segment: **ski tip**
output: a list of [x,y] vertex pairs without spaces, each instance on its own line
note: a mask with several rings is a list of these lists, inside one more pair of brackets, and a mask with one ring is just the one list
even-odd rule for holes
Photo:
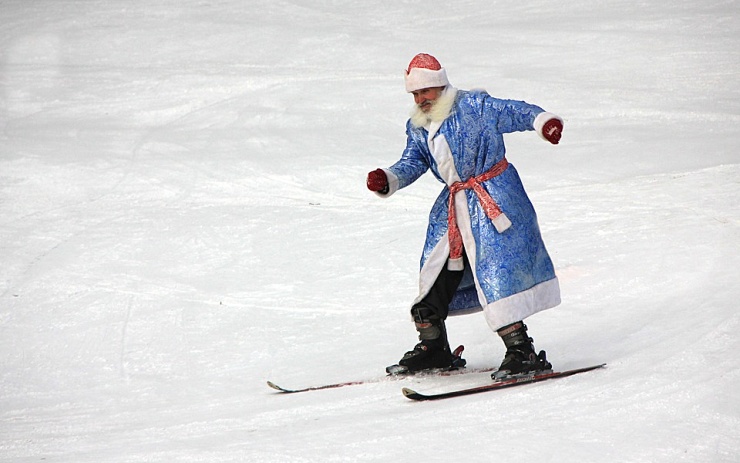
[[280,386],[279,386],[274,383],[270,381],[267,381],[267,385],[271,388],[277,391],[282,392],[292,392]]
[[419,395],[418,392],[406,387],[403,387],[402,390],[403,395],[407,397],[413,396],[417,396]]
[[403,395],[407,398],[414,401],[419,401],[434,400],[428,396],[417,392],[411,389],[404,387],[402,390]]
[[591,366],[593,367],[588,367],[591,369],[597,369],[606,367],[608,365],[605,363],[600,363],[602,364],[598,364]]

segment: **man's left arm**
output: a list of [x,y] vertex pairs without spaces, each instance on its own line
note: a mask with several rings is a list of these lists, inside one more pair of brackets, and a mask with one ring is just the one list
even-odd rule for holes
[[538,106],[527,103],[523,101],[509,100],[497,100],[493,99],[493,106],[497,111],[497,127],[500,133],[507,133],[519,131],[535,130],[542,138],[553,144],[558,144],[561,138],[563,129],[563,119],[552,113],[547,112]]

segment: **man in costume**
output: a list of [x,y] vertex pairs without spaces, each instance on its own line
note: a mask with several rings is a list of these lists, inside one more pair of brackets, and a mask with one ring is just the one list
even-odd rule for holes
[[533,130],[552,144],[560,142],[563,120],[537,106],[520,101],[496,99],[483,91],[462,91],[450,85],[445,70],[434,56],[421,53],[412,59],[405,73],[405,90],[414,96],[415,107],[406,125],[407,144],[398,162],[386,169],[376,169],[368,174],[367,187],[382,197],[388,197],[412,183],[429,169],[445,186],[432,207],[421,261],[419,294],[413,302],[411,312],[419,337],[419,343],[398,362],[408,372],[452,367],[455,360],[448,343],[445,321],[447,316],[482,311],[489,326],[501,336],[507,349],[495,378],[551,368],[543,351],[537,354],[523,321],[526,317],[560,304],[560,289],[553,265],[541,237],[535,211],[524,189],[517,171],[506,159],[503,133]]

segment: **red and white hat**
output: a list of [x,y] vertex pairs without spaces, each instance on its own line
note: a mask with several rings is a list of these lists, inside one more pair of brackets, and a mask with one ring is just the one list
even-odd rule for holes
[[415,56],[409,64],[408,68],[405,72],[405,86],[408,93],[425,88],[442,87],[449,85],[445,69],[441,67],[440,63],[434,56],[424,53],[420,53]]

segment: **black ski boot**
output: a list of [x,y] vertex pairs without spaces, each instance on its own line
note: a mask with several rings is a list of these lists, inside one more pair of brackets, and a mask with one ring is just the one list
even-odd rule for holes
[[533,339],[527,336],[527,326],[521,321],[515,323],[502,328],[497,331],[507,347],[505,357],[497,371],[491,375],[493,380],[502,380],[508,377],[537,372],[544,372],[552,369],[552,365],[547,361],[545,350],[541,351],[537,354],[532,343]]
[[444,322],[429,310],[423,307],[415,307],[412,311],[420,342],[410,351],[406,352],[397,365],[390,366],[385,370],[390,374],[403,374],[414,373],[427,370],[450,370],[465,366],[465,360],[451,352],[448,341]]

